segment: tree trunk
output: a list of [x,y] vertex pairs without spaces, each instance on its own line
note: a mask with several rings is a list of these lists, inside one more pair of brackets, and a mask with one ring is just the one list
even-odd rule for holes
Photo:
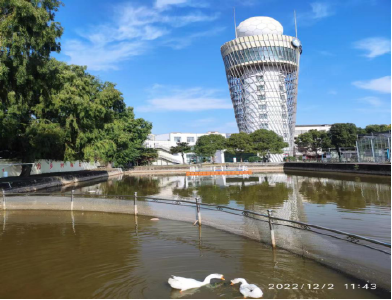
[[22,170],[20,176],[21,177],[26,177],[30,176],[31,171],[32,167],[32,164],[25,164],[27,165],[22,165]]
[[106,166],[107,169],[112,169],[112,162],[108,162]]
[[185,164],[184,155],[184,153],[181,153],[183,164]]

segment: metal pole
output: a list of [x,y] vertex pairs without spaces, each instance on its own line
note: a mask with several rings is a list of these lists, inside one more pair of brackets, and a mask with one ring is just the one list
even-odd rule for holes
[[4,189],[2,189],[3,201],[3,210],[6,210],[6,202],[5,193]]
[[200,210],[199,197],[197,197],[195,198],[196,204],[196,209],[197,215],[197,219],[193,225],[196,225],[198,222],[199,228],[201,225],[201,214]]
[[373,138],[372,137],[370,141],[371,143],[371,147],[373,159],[374,162],[376,162],[375,159],[374,146],[373,142]]
[[136,217],[138,213],[137,204],[137,192],[135,192],[134,199],[134,213]]
[[276,245],[274,233],[273,224],[271,219],[272,215],[272,210],[267,210],[268,214],[268,218],[270,230],[271,238],[271,243],[273,248],[276,248]]
[[356,144],[357,152],[358,162],[360,162],[360,155],[358,141],[357,139]]
[[71,211],[73,211],[74,201],[74,190],[72,190],[71,193]]

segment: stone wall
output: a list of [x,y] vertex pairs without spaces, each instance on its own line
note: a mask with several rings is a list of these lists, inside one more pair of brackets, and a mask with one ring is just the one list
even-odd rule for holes
[[337,172],[354,173],[365,174],[382,175],[391,176],[391,164],[382,164],[348,163],[308,163],[292,162],[288,162],[284,164],[284,170],[303,170],[310,171],[333,172]]

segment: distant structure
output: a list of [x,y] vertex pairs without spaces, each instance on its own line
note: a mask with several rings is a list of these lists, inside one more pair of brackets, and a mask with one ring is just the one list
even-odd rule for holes
[[290,146],[284,149],[285,154],[272,154],[270,158],[272,162],[281,162],[284,155],[294,155],[294,136],[296,120],[297,92],[299,63],[302,50],[301,42],[295,37],[283,35],[283,27],[278,21],[269,17],[252,17],[240,23],[236,30],[236,38],[224,44],[221,48],[221,52],[224,63],[232,101],[239,131],[250,133],[259,129],[265,129],[272,130],[282,137]]

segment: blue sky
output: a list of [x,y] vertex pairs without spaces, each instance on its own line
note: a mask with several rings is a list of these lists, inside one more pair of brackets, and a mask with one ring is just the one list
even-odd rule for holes
[[153,122],[153,133],[182,132],[205,132],[209,131],[238,132],[232,107],[220,51],[221,45],[234,38],[233,7],[235,7],[237,24],[251,16],[267,16],[275,18],[282,24],[286,35],[295,35],[293,11],[297,12],[298,36],[303,45],[300,69],[297,114],[297,124],[322,124],[342,122],[351,122],[363,127],[369,124],[390,123],[391,105],[391,45],[391,5],[389,0],[310,1],[276,0],[150,0],[138,1],[68,0],[55,17],[65,29],[61,39],[62,51],[56,58],[73,64],[86,65],[89,72],[104,81],[114,82],[123,94],[126,104],[135,108],[136,117],[141,117]]

